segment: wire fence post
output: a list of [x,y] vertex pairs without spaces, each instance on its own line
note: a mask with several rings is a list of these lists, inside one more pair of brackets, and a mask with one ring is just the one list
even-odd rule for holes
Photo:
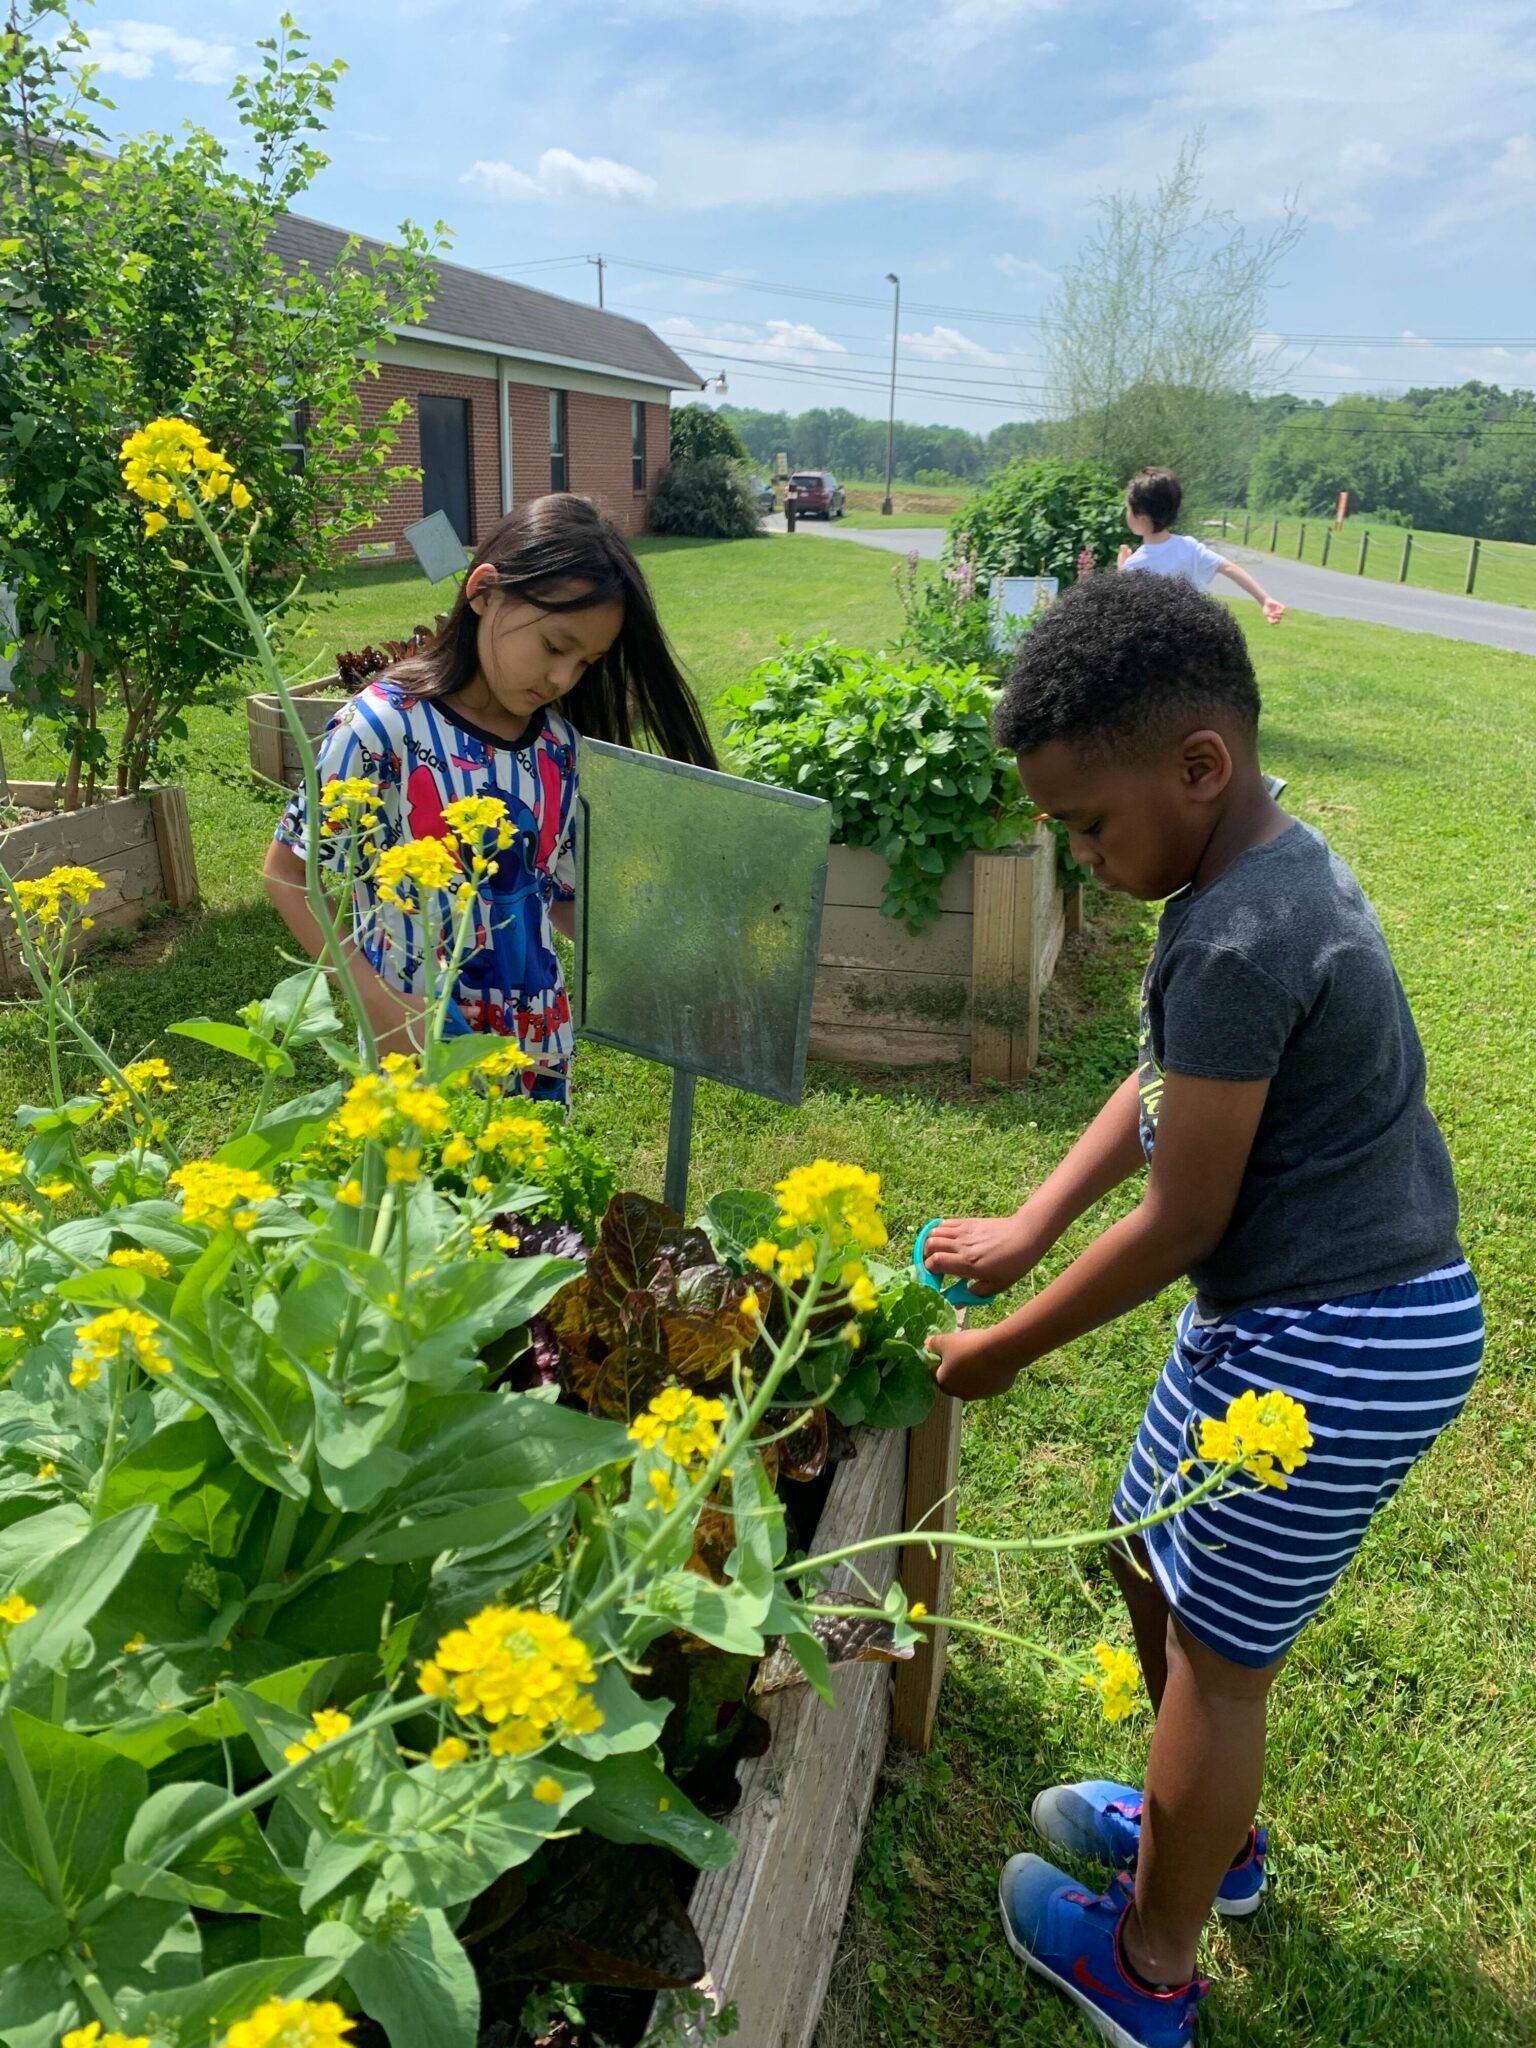
[[1245,513],[1243,525],[1243,545],[1248,545],[1250,537],[1251,525],[1251,514]]
[[1223,539],[1227,537],[1229,529],[1229,517],[1228,510],[1224,507],[1221,522]]
[[1480,539],[1474,538],[1471,543],[1468,559],[1465,582],[1465,594],[1471,595],[1474,589],[1480,554]]
[[1408,577],[1412,553],[1413,539],[1412,532],[1408,531],[1405,535],[1398,580],[1400,584],[1406,584]]
[[1279,521],[1277,516],[1272,522],[1271,536],[1269,544],[1269,552],[1273,553],[1277,550]]
[[1304,559],[1304,551],[1307,527],[1306,522],[1302,521],[1299,526],[1299,532],[1296,558],[1299,562]]
[[1367,529],[1362,532],[1357,569],[1357,574],[1363,576],[1365,572],[1371,532]]
[[1320,561],[1323,568],[1328,565],[1332,534],[1332,526],[1325,523],[1324,527]]

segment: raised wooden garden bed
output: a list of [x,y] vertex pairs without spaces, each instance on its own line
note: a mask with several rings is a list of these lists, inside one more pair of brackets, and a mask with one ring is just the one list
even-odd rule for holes
[[[198,904],[199,890],[185,792],[172,785],[103,801],[72,812],[60,809],[58,788],[48,783],[8,782],[2,788],[9,801],[23,810],[48,814],[0,831],[0,860],[13,879],[31,879],[63,864],[90,867],[101,875],[107,887],[88,907],[94,928],[81,936],[81,951],[98,943],[109,933],[136,929],[161,910],[186,910]],[[0,921],[0,988],[13,988],[29,980],[8,918]]]
[[[274,693],[255,693],[246,699],[248,726],[248,752],[252,769],[264,779],[290,787],[297,787],[303,773],[298,748],[288,727],[281,701]],[[336,675],[293,686],[291,693],[301,721],[312,740],[318,740],[333,717],[350,701]]]
[[829,865],[810,1045],[811,1056],[841,1062],[921,1066],[967,1060],[973,1080],[1022,1081],[1038,1058],[1040,997],[1055,970],[1063,939],[1082,925],[1082,889],[1059,881],[1055,837],[1043,826],[1016,846],[997,852],[973,852],[943,881],[939,916],[915,935],[880,911],[887,878],[886,863],[873,851],[833,845]]
[[[911,1660],[901,1664],[844,1664],[832,1673],[838,1706],[830,1709],[804,1684],[770,1696],[761,1706],[773,1735],[766,1754],[740,1767],[741,1801],[727,1823],[738,1836],[738,1855],[726,1869],[701,1876],[689,1909],[710,1966],[703,1985],[716,2009],[735,2005],[742,2048],[809,2048],[816,2031],[841,1931],[856,1861],[889,1736],[920,1752],[930,1746],[947,1647],[940,1631]],[[960,1408],[942,1395],[926,1423],[909,1433],[858,1431],[858,1457],[840,1466],[815,1534],[818,1551],[905,1526],[953,1530]],[[900,1554],[885,1551],[859,1560],[864,1581],[883,1595],[899,1571],[906,1592],[936,1612],[945,1612],[953,1573],[954,1550],[918,1546]],[[849,1572],[839,1573],[832,1596],[864,1597],[865,1588]]]

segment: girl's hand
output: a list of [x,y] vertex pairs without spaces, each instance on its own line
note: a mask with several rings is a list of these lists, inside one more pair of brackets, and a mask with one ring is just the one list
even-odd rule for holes
[[1126,563],[1130,558],[1134,551],[1129,544],[1122,544],[1118,550],[1117,561],[1117,566],[1123,569]]
[[938,1360],[936,1379],[939,1391],[959,1400],[988,1398],[1004,1393],[1014,1384],[1019,1368],[996,1357],[992,1331],[959,1331],[928,1336],[925,1349]]
[[1284,615],[1286,608],[1284,604],[1275,599],[1266,597],[1262,602],[1263,613],[1268,623],[1272,625],[1278,624]]
[[944,1219],[930,1231],[924,1247],[924,1263],[930,1274],[964,1280],[977,1293],[994,1295],[1005,1291],[1030,1271],[1049,1246],[1039,1242],[1036,1234],[1019,1213],[1001,1218]]

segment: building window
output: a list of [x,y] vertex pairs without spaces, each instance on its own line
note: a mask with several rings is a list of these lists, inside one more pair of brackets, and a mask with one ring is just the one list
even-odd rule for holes
[[567,393],[559,390],[551,390],[549,395],[551,491],[563,492],[569,489],[568,426]]
[[632,488],[635,493],[642,494],[646,491],[646,430],[645,407],[644,402],[634,401],[631,406],[632,462]]
[[295,474],[302,474],[307,466],[307,442],[309,419],[309,407],[301,404],[289,414],[285,429],[285,437],[280,444],[280,450],[290,471]]

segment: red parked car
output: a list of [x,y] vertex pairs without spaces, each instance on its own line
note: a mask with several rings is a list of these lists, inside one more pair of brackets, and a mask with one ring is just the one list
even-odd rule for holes
[[845,492],[832,473],[821,471],[800,471],[790,475],[786,495],[786,511],[793,511],[795,518],[817,518],[828,520],[842,517],[845,509]]

